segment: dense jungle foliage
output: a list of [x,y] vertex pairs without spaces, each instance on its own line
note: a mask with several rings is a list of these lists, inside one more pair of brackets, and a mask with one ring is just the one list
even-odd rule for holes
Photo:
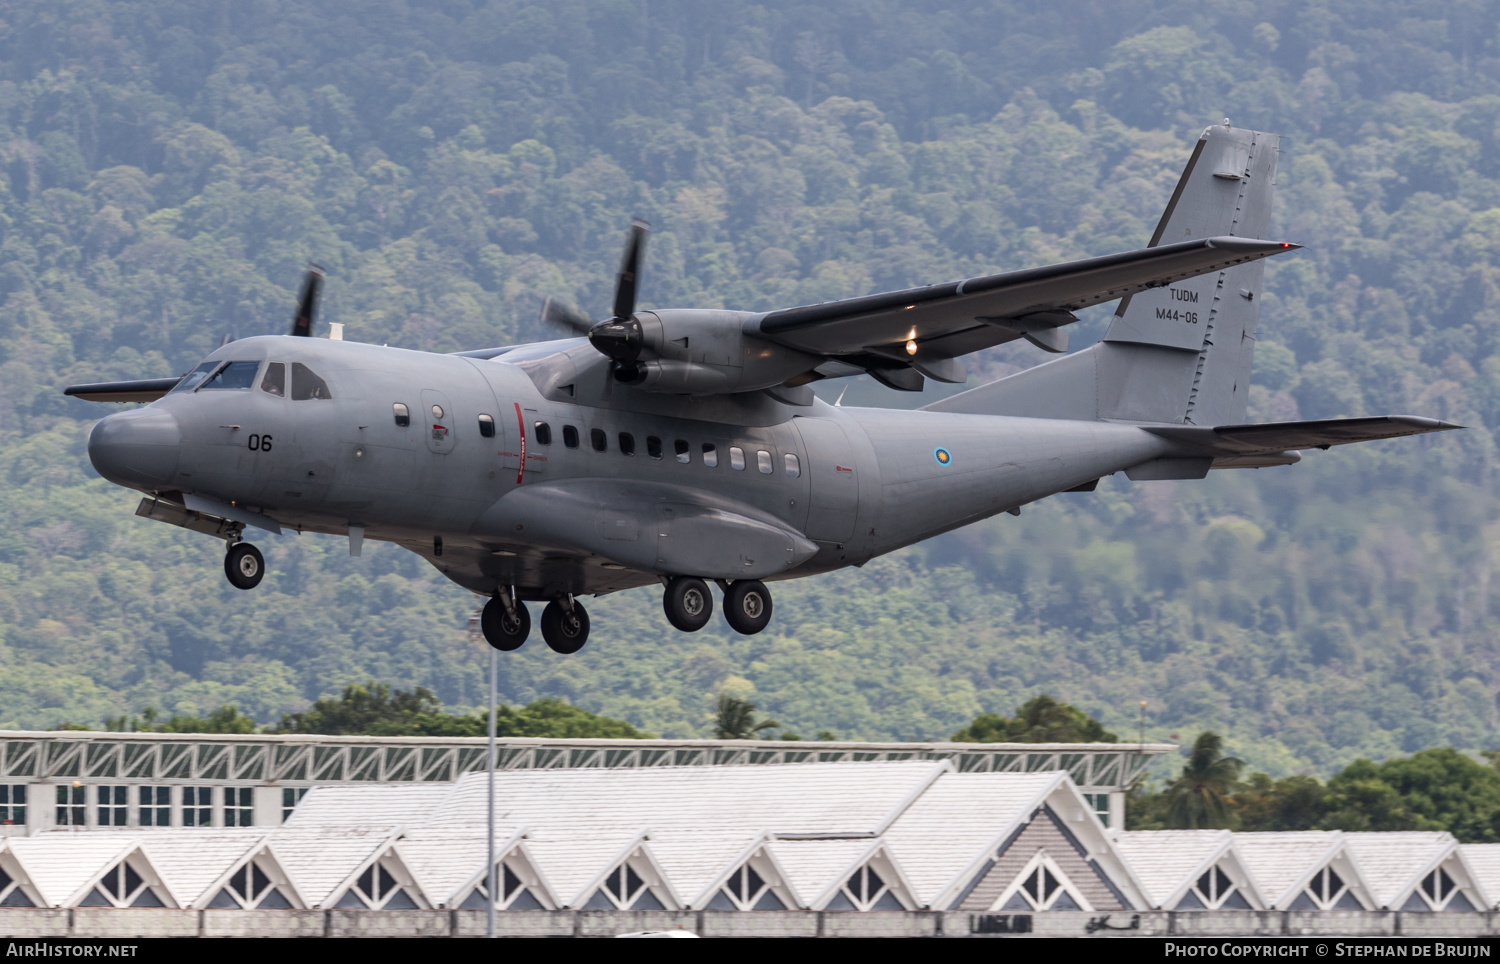
[[[534,319],[547,294],[603,313],[629,216],[654,224],[642,297],[647,304],[773,308],[1125,249],[1145,243],[1198,132],[1220,119],[1285,134],[1274,234],[1309,246],[1270,265],[1251,407],[1255,420],[1408,412],[1463,421],[1469,431],[1313,453],[1298,467],[1219,473],[1204,483],[1106,481],[845,572],[778,587],[772,630],[747,640],[718,626],[689,637],[667,628],[656,591],[640,590],[591,602],[595,636],[583,654],[562,659],[535,644],[505,658],[502,698],[516,705],[551,696],[667,737],[711,734],[717,693],[748,699],[786,727],[859,738],[937,739],[1046,690],[1133,736],[1139,700],[1147,700],[1147,739],[1213,727],[1233,753],[1277,778],[1449,744],[1471,753],[1500,745],[1491,550],[1499,533],[1491,467],[1500,402],[1500,8],[1471,0],[1060,1],[1056,2],[531,0],[335,3],[324,0],[0,0],[0,716],[5,727],[98,722],[152,705],[188,718],[231,703],[262,725],[368,680],[429,691],[463,713],[483,701],[485,654],[463,628],[474,600],[404,551],[382,545],[353,560],[338,539],[290,535],[262,540],[271,572],[255,593],[227,586],[216,541],[134,517],[135,496],[91,476],[83,440],[102,407],[61,397],[68,382],[181,373],[225,337],[285,330],[301,269],[312,259],[330,270],[324,319],[347,324],[347,338],[438,351],[547,336]],[[1035,349],[1009,348],[971,359],[972,382],[1041,361]],[[910,406],[924,400],[858,384],[844,402]],[[1103,308],[1074,332],[1075,347],[1102,332]]]

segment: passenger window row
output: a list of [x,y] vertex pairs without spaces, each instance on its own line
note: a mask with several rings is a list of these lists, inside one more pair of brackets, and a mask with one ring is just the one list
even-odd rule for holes
[[[676,439],[673,443],[673,452],[676,462],[689,465],[692,460],[692,446],[686,439]],[[597,452],[607,452],[609,445],[608,434],[601,428],[592,428],[589,433],[591,449]],[[633,457],[636,453],[636,441],[633,433],[621,432],[617,436],[617,448],[622,455]],[[647,436],[645,441],[647,457],[656,461],[665,458],[662,438],[655,436]],[[759,473],[768,475],[774,473],[774,457],[769,450],[756,450],[756,463]],[[701,445],[702,464],[710,468],[718,467],[719,458],[717,445],[706,442]],[[545,421],[535,421],[532,435],[539,445],[551,444],[551,428]],[[730,468],[742,472],[746,467],[745,451],[740,446],[729,446]],[[797,455],[787,452],[783,457],[783,465],[786,476],[794,478],[800,477],[800,463]],[[566,448],[577,448],[579,444],[578,430],[573,425],[563,425],[563,441]]]
[[[532,433],[538,445],[552,445],[552,431],[549,423],[538,420],[533,423]],[[716,443],[706,442],[701,444],[701,459],[706,468],[716,468],[720,459]],[[676,461],[683,464],[691,464],[692,448],[688,440],[676,439],[673,443],[673,453]],[[759,473],[769,475],[775,471],[773,454],[766,450],[756,450],[756,466]],[[624,456],[636,455],[636,442],[633,434],[621,431],[617,436],[618,451]],[[747,463],[744,449],[739,446],[729,446],[729,463],[732,470],[745,471]],[[602,428],[590,429],[590,445],[595,452],[608,451],[608,435]],[[646,453],[649,459],[662,460],[664,456],[662,438],[649,435],[646,439]],[[562,429],[562,440],[565,447],[572,449],[580,447],[580,437],[576,426],[565,424]],[[800,477],[800,463],[797,455],[787,452],[783,457],[783,469],[788,478]],[[410,411],[406,403],[393,403],[394,422],[399,427],[410,427]],[[496,431],[494,418],[487,414],[477,415],[481,437],[494,438]],[[434,406],[434,418],[441,418],[443,414],[440,407]]]

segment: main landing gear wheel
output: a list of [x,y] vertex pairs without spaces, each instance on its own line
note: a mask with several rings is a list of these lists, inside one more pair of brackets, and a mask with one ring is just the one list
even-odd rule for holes
[[677,629],[684,632],[695,632],[703,628],[710,620],[713,608],[712,594],[704,580],[694,577],[677,576],[668,582],[663,599],[664,611],[670,623]]
[[261,581],[264,575],[265,566],[263,556],[257,548],[247,543],[237,543],[229,548],[224,563],[226,575],[231,584],[240,590],[249,590],[255,588]]
[[520,601],[515,602],[516,615],[512,616],[507,612],[501,599],[493,597],[485,605],[481,614],[481,630],[490,646],[498,650],[507,652],[517,650],[525,643],[531,628],[531,617],[526,607]]
[[770,593],[764,584],[757,580],[741,580],[731,583],[724,593],[723,609],[726,620],[734,630],[744,635],[758,634],[768,625],[772,615],[772,602]]
[[572,654],[578,652],[587,642],[590,626],[588,615],[582,605],[575,601],[571,607],[565,607],[560,601],[554,600],[545,607],[541,620],[541,630],[546,644],[555,652],[562,654]]

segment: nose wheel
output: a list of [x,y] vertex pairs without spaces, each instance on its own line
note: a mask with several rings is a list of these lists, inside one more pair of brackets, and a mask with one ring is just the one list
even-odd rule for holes
[[725,619],[735,631],[744,635],[758,634],[769,624],[772,614],[772,602],[770,593],[764,584],[758,580],[740,580],[732,583],[725,589],[723,605]]
[[255,588],[262,581],[265,566],[263,556],[255,546],[247,543],[235,543],[227,552],[224,565],[227,578],[232,585],[241,590],[249,590]]
[[663,599],[664,611],[671,625],[682,632],[695,632],[705,627],[711,618],[713,607],[712,595],[706,583],[700,578],[678,576],[668,582]]
[[585,609],[575,601],[554,600],[545,607],[541,620],[542,635],[549,648],[560,654],[572,654],[580,651],[587,642],[590,626],[589,619]]
[[480,622],[481,630],[487,642],[495,649],[507,652],[519,649],[525,642],[531,629],[531,617],[526,607],[518,601],[514,603],[514,616],[509,612],[500,597],[492,597],[482,609]]

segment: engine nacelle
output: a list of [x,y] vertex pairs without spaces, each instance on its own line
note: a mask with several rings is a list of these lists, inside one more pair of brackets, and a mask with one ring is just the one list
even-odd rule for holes
[[642,351],[633,368],[621,367],[622,380],[645,390],[672,394],[705,395],[752,391],[775,387],[814,369],[825,360],[744,334],[745,321],[760,317],[754,313],[720,310],[677,309],[637,312],[634,316],[641,326]]

